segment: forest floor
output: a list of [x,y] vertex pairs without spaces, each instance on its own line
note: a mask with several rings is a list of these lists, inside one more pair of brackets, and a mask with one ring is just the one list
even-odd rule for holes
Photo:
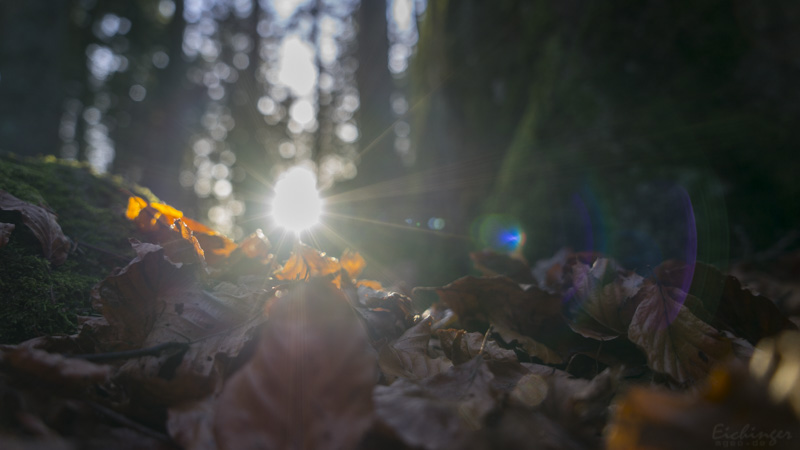
[[297,241],[288,260],[278,261],[268,240],[259,231],[236,243],[161,202],[144,189],[125,187],[120,180],[92,175],[85,168],[53,160],[25,161],[4,156],[0,163],[0,429],[1,448],[261,448],[518,449],[649,448],[797,448],[800,437],[800,293],[797,277],[800,252],[784,252],[723,272],[710,265],[670,260],[644,277],[599,254],[563,252],[532,264],[512,256],[487,251],[470,254],[480,276],[469,275],[445,285],[398,292],[378,281],[359,279],[368,262],[354,250],[334,257]]

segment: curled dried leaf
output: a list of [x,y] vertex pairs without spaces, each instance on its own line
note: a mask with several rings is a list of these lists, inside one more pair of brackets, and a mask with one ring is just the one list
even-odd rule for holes
[[609,259],[600,258],[590,266],[576,260],[569,265],[569,278],[572,285],[566,306],[570,327],[583,336],[601,340],[606,340],[626,335],[631,320],[637,305],[635,296],[645,279],[634,272],[620,272]]
[[[135,222],[141,231],[149,234],[153,240],[167,248],[174,246],[181,247],[179,242],[181,238],[188,241],[196,249],[195,253],[209,264],[214,265],[226,259],[238,247],[233,241],[199,222],[184,216],[183,212],[169,205],[161,203],[150,203],[139,197],[133,196],[129,198],[126,217]],[[186,256],[176,256],[177,260],[183,260]]]
[[363,271],[366,266],[366,260],[357,252],[349,249],[345,249],[339,260],[342,267],[351,279],[356,279]]
[[480,333],[476,332],[469,333],[463,330],[451,329],[445,329],[443,330],[437,330],[436,334],[444,352],[455,364],[460,364],[471,360],[483,350],[482,356],[486,359],[503,362],[518,362],[517,358],[514,351],[502,348],[492,339],[487,340],[484,346],[484,335]]
[[55,214],[44,208],[21,200],[7,192],[0,190],[0,210],[17,211],[21,214],[23,223],[30,229],[41,244],[44,257],[54,265],[60,265],[66,261],[71,245],[70,239],[64,235]]
[[302,243],[298,242],[295,246],[292,254],[283,267],[276,271],[274,275],[277,279],[284,280],[307,280],[313,277],[320,277],[337,276],[341,270],[341,266],[339,262],[336,258],[326,256],[326,254]]
[[379,365],[385,376],[391,379],[398,377],[414,380],[420,380],[444,372],[454,365],[443,358],[433,358],[428,353],[428,347],[431,336],[431,318],[429,317],[410,328],[398,339],[382,348],[379,355]]

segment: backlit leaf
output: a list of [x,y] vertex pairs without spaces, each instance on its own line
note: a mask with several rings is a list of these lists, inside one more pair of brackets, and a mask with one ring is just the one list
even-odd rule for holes
[[359,253],[349,249],[345,249],[339,260],[342,267],[351,279],[356,279],[363,271],[366,266],[366,261]]
[[277,279],[284,280],[307,280],[313,277],[322,277],[338,275],[341,269],[339,261],[335,258],[326,256],[324,253],[302,243],[297,242],[292,254],[283,267],[278,270],[274,275]]

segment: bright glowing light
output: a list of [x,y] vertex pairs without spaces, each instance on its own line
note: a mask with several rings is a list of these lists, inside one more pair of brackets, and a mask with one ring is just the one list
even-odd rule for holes
[[294,167],[283,174],[274,187],[275,195],[272,201],[272,215],[278,225],[286,229],[297,233],[312,227],[318,223],[322,212],[322,201],[316,186],[317,182],[315,174],[311,171],[302,167]]

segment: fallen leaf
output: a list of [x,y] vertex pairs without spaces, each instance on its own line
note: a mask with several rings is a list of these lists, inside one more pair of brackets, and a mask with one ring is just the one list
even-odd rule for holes
[[359,253],[346,248],[339,259],[342,268],[347,272],[348,276],[352,279],[356,279],[363,271],[366,266],[366,261]]
[[381,349],[383,345],[400,337],[406,330],[414,325],[416,315],[410,298],[395,292],[376,290],[366,286],[353,286],[346,283],[344,288],[356,311],[366,325],[369,336],[376,349]]
[[270,262],[272,256],[270,252],[271,246],[269,241],[263,233],[261,229],[257,229],[241,242],[236,250],[241,252],[246,258],[264,263]]
[[205,395],[215,390],[227,365],[253,337],[262,320],[260,316],[266,293],[220,283],[212,292],[202,289],[196,279],[198,267],[173,262],[167,258],[163,247],[153,244],[132,242],[138,256],[127,266],[98,284],[93,292],[93,305],[102,313],[108,324],[105,334],[104,351],[113,351],[148,348],[167,343],[185,344],[185,347],[176,346],[158,355],[149,355],[129,360],[119,370],[118,377],[133,385],[142,398],[162,404],[171,404]]
[[583,346],[596,347],[593,343],[578,335],[570,329],[562,315],[562,301],[560,296],[551,294],[532,286],[524,290],[515,282],[505,277],[479,278],[469,276],[457,280],[443,287],[434,288],[443,303],[453,310],[466,330],[485,332],[490,322],[500,335],[512,340],[518,336],[526,336],[533,341],[555,351],[562,357],[576,351]]
[[691,383],[704,379],[713,365],[724,360],[732,355],[732,343],[716,329],[699,319],[687,308],[677,302],[674,298],[682,298],[686,295],[675,288],[664,286],[648,281],[637,294],[639,304],[634,314],[628,329],[628,338],[645,353],[649,365],[654,371],[666,374],[681,383]]
[[226,384],[219,398],[214,425],[215,438],[222,449],[258,448],[301,448],[342,449],[355,447],[373,421],[372,390],[376,380],[375,359],[366,337],[343,294],[326,280],[316,280],[290,288],[270,309],[270,319],[252,358]]
[[700,299],[705,310],[712,314],[717,326],[727,329],[755,344],[763,338],[777,334],[784,330],[796,330],[797,326],[788,319],[769,298],[759,295],[755,295],[742,287],[738,279],[732,276],[724,274],[712,266],[700,263],[691,267],[680,261],[667,261],[656,268],[655,273],[662,284],[680,288],[682,281],[690,277],[691,281],[690,294]]
[[579,261],[575,261],[567,266],[566,273],[571,286],[565,305],[570,327],[583,336],[601,340],[613,339],[621,335],[625,336],[637,306],[636,295],[645,279],[634,272],[621,272],[609,259],[599,258],[590,266]]
[[464,448],[468,442],[473,431],[480,429],[487,414],[496,406],[495,393],[491,387],[492,375],[482,358],[476,358],[470,362],[452,367],[447,371],[418,382],[400,378],[389,386],[376,386],[374,393],[376,414],[380,420],[391,428],[407,446],[431,450],[457,448]]
[[611,450],[637,448],[660,449],[710,448],[760,448],[793,449],[797,447],[796,437],[800,434],[800,423],[785,403],[776,403],[771,400],[765,383],[751,377],[742,366],[736,363],[716,368],[711,374],[698,393],[686,392],[677,393],[641,387],[633,387],[616,404],[606,437],[607,448]]
[[519,333],[508,328],[498,327],[494,327],[495,332],[501,337],[503,341],[509,344],[516,344],[520,348],[524,350],[531,358],[536,358],[546,364],[550,364],[555,365],[564,363],[565,357],[558,352],[539,342],[528,336]]
[[443,372],[449,369],[454,364],[442,358],[433,358],[428,353],[428,347],[431,336],[431,317],[422,320],[411,328],[395,341],[383,347],[380,352],[378,362],[383,373],[392,381],[396,377],[405,378],[411,380],[420,380]]
[[0,248],[4,247],[7,244],[12,233],[15,228],[14,224],[0,222]]
[[[480,333],[476,332],[469,333],[463,330],[451,329],[445,329],[443,330],[437,330],[436,335],[439,339],[441,345],[444,352],[451,361],[455,364],[462,364],[472,359],[479,354],[482,345],[484,341],[484,335]],[[483,358],[501,362],[518,362],[516,354],[511,350],[501,348],[494,339],[488,339],[483,349]]]
[[336,258],[326,256],[326,254],[302,243],[297,242],[291,255],[282,268],[278,269],[274,274],[275,278],[282,280],[307,280],[313,277],[329,277],[337,276],[341,270],[341,266],[339,262]]
[[63,233],[57,221],[56,215],[44,208],[21,200],[7,192],[0,190],[0,210],[18,211],[21,215],[23,223],[30,229],[41,244],[44,257],[52,264],[56,266],[65,263],[71,246],[71,241]]
[[[226,259],[238,246],[230,239],[201,223],[184,216],[183,212],[167,204],[154,202],[150,203],[140,197],[132,196],[129,199],[126,217],[136,223],[140,231],[150,234],[151,238],[166,248],[175,245],[178,236],[182,238],[190,242],[196,249],[196,253],[210,265],[215,265]],[[177,236],[172,232],[177,232]]]

